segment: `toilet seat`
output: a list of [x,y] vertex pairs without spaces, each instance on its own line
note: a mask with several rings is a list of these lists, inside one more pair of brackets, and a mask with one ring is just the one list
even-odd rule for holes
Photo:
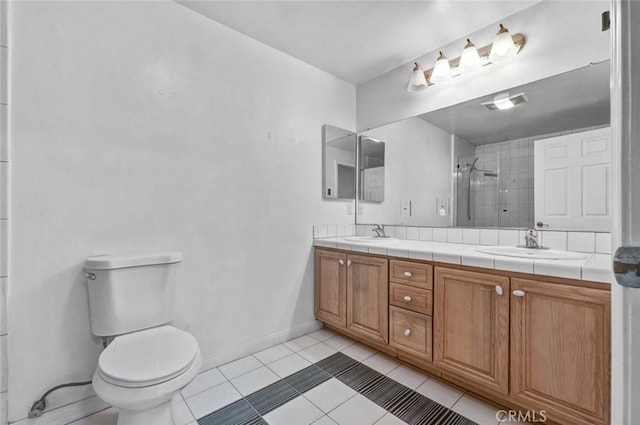
[[188,333],[170,326],[161,326],[116,337],[112,342],[101,354],[99,358],[97,372],[106,382],[122,387],[136,388],[156,385],[171,380],[182,374],[191,367],[198,355],[199,351],[196,339]]

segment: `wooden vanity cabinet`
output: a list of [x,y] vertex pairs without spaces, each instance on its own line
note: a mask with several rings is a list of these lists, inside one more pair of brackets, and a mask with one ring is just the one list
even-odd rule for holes
[[347,255],[347,273],[346,277],[347,283],[347,320],[346,325],[347,329],[365,338],[384,344],[388,344],[388,260],[383,258],[360,255]]
[[388,259],[365,255],[347,254],[335,251],[316,249],[315,260],[315,314],[317,319],[335,327],[345,329],[365,339],[384,344],[388,344]]
[[433,300],[433,266],[429,264],[391,259],[390,264],[390,305],[389,309],[390,331],[390,340],[389,345],[400,353],[404,353],[421,360],[432,361],[432,337],[433,327],[432,322]]
[[316,317],[334,328],[458,385],[467,387],[478,394],[520,411],[544,411],[547,418],[555,423],[577,425],[608,425],[610,420],[610,289],[605,285],[566,279],[499,272],[493,273],[456,266],[433,265],[429,263],[316,249]]
[[444,372],[477,385],[505,395],[509,392],[509,277],[462,270],[435,267],[434,288],[434,365]]
[[346,312],[346,272],[347,254],[341,252],[321,250],[315,250],[315,315],[317,319],[334,326],[346,328],[347,313]]
[[532,409],[547,410],[551,418],[561,423],[592,425],[609,423],[610,355],[610,292],[605,290],[516,278],[511,278],[511,398],[517,403]]

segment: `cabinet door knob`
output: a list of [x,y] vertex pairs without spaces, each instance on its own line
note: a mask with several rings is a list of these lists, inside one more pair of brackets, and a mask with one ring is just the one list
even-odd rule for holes
[[404,297],[404,301],[409,302],[413,301],[412,300],[412,297],[407,295],[405,296]]
[[338,260],[340,265],[344,265],[345,263],[343,259],[340,259]]
[[500,296],[503,295],[504,292],[501,286],[497,285],[496,287],[495,285],[495,289],[496,293]]
[[404,332],[404,335],[408,337],[409,336],[411,335],[411,331],[410,329],[406,329]]
[[513,293],[514,296],[522,297],[525,296],[525,292],[521,290],[514,290]]
[[412,277],[412,273],[407,271],[405,273],[404,271],[404,276],[408,278]]
[[352,263],[351,260],[348,260],[347,262],[347,266],[351,266]]

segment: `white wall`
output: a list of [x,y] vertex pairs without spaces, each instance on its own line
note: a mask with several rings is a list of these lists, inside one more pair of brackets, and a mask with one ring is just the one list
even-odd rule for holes
[[[458,77],[447,83],[432,86],[420,93],[408,93],[406,88],[413,66],[413,61],[359,85],[357,89],[357,129],[361,131],[410,117],[517,86],[608,59],[610,55],[609,44],[610,32],[601,32],[601,13],[611,7],[608,0],[590,1],[542,1],[501,21],[512,33],[523,33],[527,40],[525,47],[516,57],[503,63],[496,63],[470,74]],[[491,44],[498,28],[498,22],[468,35],[478,47]],[[467,36],[439,48],[451,59],[460,56]],[[415,59],[425,70],[432,67],[438,54],[437,50]]]
[[[317,222],[352,222],[344,203],[321,200],[321,125],[328,123],[344,128],[355,128],[355,87],[171,2],[51,2],[15,2],[13,8],[11,84],[12,180],[11,284],[9,298],[9,376],[10,421],[25,417],[29,404],[48,388],[61,382],[90,379],[100,350],[99,341],[90,335],[86,287],[80,274],[84,258],[96,254],[151,250],[180,250],[185,255],[177,296],[178,326],[196,335],[209,367],[237,347],[259,343],[261,338],[313,322],[312,223]],[[48,400],[55,406],[81,396],[85,391],[60,391]]]
[[[452,135],[418,118],[411,118],[364,132],[364,134],[385,142],[385,200],[381,203],[361,202],[363,214],[358,216],[358,223],[374,223],[431,226],[447,226],[450,222],[450,216],[441,217],[436,214],[436,199],[440,197],[450,198],[452,190]],[[412,201],[412,217],[401,216],[401,202]]]

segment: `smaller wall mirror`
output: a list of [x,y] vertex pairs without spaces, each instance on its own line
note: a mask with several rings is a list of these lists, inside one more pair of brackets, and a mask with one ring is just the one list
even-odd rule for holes
[[359,195],[358,199],[363,201],[376,202],[384,202],[385,187],[385,142],[362,134],[359,138]]
[[328,124],[323,126],[323,147],[322,151],[323,159],[323,197],[327,199],[347,199],[351,200],[355,199],[356,191],[356,133],[346,130]]

